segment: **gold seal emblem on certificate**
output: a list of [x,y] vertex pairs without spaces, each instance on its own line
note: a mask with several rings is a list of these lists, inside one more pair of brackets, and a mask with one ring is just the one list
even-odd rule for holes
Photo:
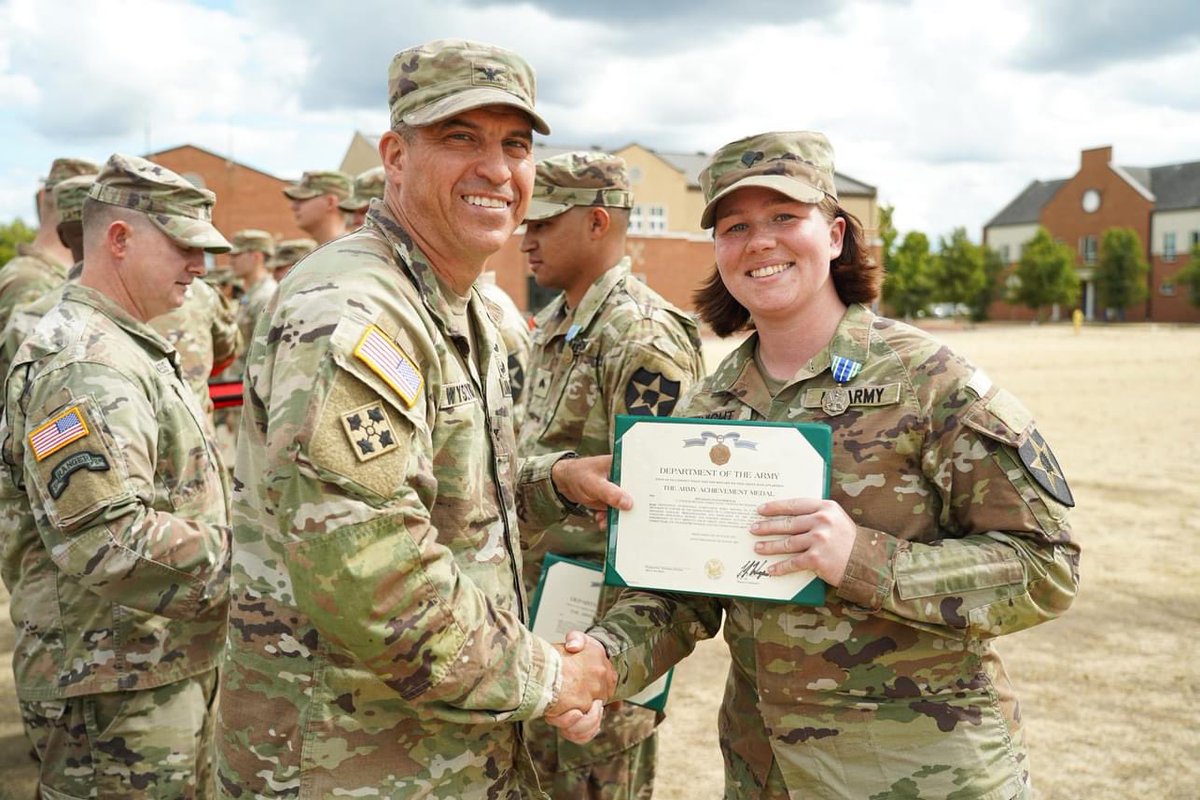
[[825,391],[821,403],[822,408],[828,415],[839,415],[845,411],[849,406],[850,397],[848,391],[842,387],[840,386]]
[[721,560],[715,558],[707,560],[704,567],[707,578],[715,580],[720,578],[724,573],[724,565]]

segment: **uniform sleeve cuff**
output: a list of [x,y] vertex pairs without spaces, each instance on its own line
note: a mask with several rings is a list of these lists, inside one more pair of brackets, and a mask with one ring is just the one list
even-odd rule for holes
[[574,453],[567,451],[528,457],[522,461],[517,488],[517,510],[520,521],[538,528],[543,528],[562,521],[569,515],[571,509],[566,505],[554,486],[551,475],[554,464],[566,457],[573,457]]
[[893,566],[895,555],[902,547],[901,540],[880,531],[859,526],[857,530],[855,540],[845,572],[836,593],[843,600],[877,612],[892,592],[894,581]]
[[[559,653],[550,643],[539,637],[531,635],[534,665],[530,678],[523,706],[517,716],[522,719],[531,719],[543,717],[547,710],[555,705],[561,692],[562,684],[562,659]],[[529,714],[522,713],[527,709]]]

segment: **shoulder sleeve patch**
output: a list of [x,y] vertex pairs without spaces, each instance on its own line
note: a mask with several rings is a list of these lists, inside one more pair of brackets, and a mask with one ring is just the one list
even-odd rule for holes
[[1074,507],[1075,502],[1062,470],[1048,444],[1039,432],[1035,428],[1018,450],[1021,461],[1035,481],[1048,493],[1065,506]]
[[74,406],[53,417],[33,430],[29,435],[30,449],[37,461],[41,461],[75,441],[86,437],[91,433],[81,406]]
[[413,406],[422,391],[423,377],[416,365],[402,349],[376,325],[370,325],[363,333],[353,352],[354,356],[365,364],[398,394],[409,408]]

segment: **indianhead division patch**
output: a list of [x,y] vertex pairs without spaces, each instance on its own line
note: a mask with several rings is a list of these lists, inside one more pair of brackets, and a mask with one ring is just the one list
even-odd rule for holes
[[342,423],[352,449],[360,462],[366,462],[398,447],[397,438],[381,402],[372,402],[342,415]]
[[1074,507],[1075,502],[1062,470],[1048,444],[1035,428],[1018,450],[1022,462],[1036,482],[1048,493],[1058,501],[1069,507]]
[[354,350],[354,355],[364,363],[398,393],[409,408],[413,406],[420,393],[423,382],[423,376],[412,360],[408,356],[396,343],[375,325],[370,325],[364,332]]
[[630,415],[655,416],[670,416],[680,397],[681,382],[667,379],[660,373],[650,371],[640,366],[632,375],[626,388],[624,397],[627,410]]
[[29,434],[30,447],[37,461],[41,461],[71,443],[90,435],[83,412],[79,406],[74,406],[44,423]]

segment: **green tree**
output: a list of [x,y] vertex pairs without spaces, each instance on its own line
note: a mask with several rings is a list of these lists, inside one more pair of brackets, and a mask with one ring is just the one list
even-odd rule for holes
[[997,298],[1000,292],[999,279],[1005,268],[1006,264],[997,251],[985,245],[981,247],[985,280],[979,291],[968,302],[972,321],[980,322],[988,319],[988,310],[990,306]]
[[6,224],[0,223],[0,266],[5,264],[15,256],[19,244],[32,242],[36,235],[36,229],[29,227],[18,217],[13,222]]
[[1073,306],[1079,294],[1079,279],[1075,269],[1075,253],[1070,247],[1054,240],[1045,228],[1039,227],[1036,234],[1025,246],[1014,273],[1018,279],[1018,285],[1014,286],[1013,296],[1016,301],[1034,310],[1039,321],[1043,318],[1042,309],[1055,304]]
[[894,206],[888,205],[879,208],[879,236],[882,243],[881,260],[885,273],[890,270],[892,258],[894,253],[895,241],[898,237],[898,232],[894,225]]
[[969,305],[983,288],[986,279],[982,248],[970,240],[964,227],[954,228],[948,240],[943,237],[939,239],[939,251],[935,260],[933,301],[953,304],[956,310],[961,305]]
[[934,258],[930,251],[928,238],[922,233],[913,231],[908,233],[892,255],[883,286],[883,298],[895,314],[909,319],[928,305],[933,298]]
[[1183,267],[1176,275],[1174,279],[1176,283],[1185,286],[1188,290],[1190,299],[1193,304],[1200,307],[1200,242],[1193,246],[1188,264]]
[[1146,279],[1149,268],[1143,253],[1143,246],[1136,232],[1128,228],[1110,228],[1104,232],[1100,243],[1099,260],[1094,277],[1100,307],[1116,309],[1118,320],[1124,321],[1126,309],[1130,306],[1145,300],[1147,294]]

